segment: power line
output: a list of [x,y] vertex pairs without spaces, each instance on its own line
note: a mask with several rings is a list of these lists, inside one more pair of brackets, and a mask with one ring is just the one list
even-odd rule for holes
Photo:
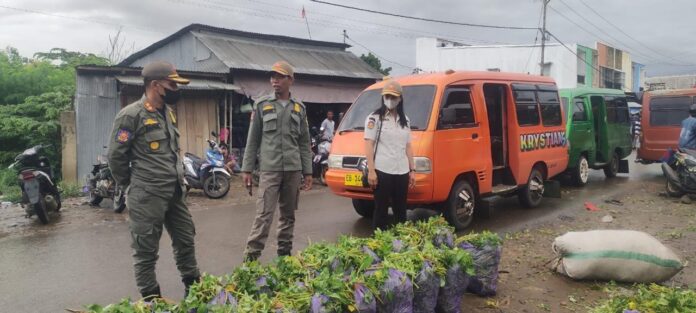
[[397,65],[407,69],[411,70],[415,69],[415,67],[403,65],[403,64],[387,59],[379,55],[365,46],[356,41],[350,37],[346,34],[345,37],[347,39],[371,53],[380,59],[381,59],[389,63]]
[[416,17],[397,14],[373,10],[361,8],[339,4],[327,2],[319,0],[310,0],[310,1],[323,4],[354,10],[371,13],[402,18],[445,24],[454,25],[474,27],[489,28],[499,29],[518,30],[538,30],[538,28],[530,27],[505,26],[495,25],[491,25],[477,24],[456,22]]
[[[527,61],[525,67],[525,72],[529,72],[527,70],[533,54],[534,50],[535,47],[538,40],[539,31],[538,30],[535,34],[534,44],[530,50],[530,53]],[[538,22],[537,24],[540,29],[540,27],[541,22],[543,15],[543,8],[542,6],[542,10],[539,16]]]
[[670,56],[664,54],[660,52],[645,44],[639,40],[627,33],[621,28],[616,25],[607,19],[594,9],[585,2],[583,0],[579,0],[581,4],[582,4],[607,23],[629,38],[656,54],[676,61],[683,62]]
[[569,51],[574,55],[575,55],[577,59],[582,60],[585,64],[590,66],[593,69],[598,72],[601,81],[601,79],[602,73],[599,68],[595,67],[594,64],[588,62],[583,58],[580,57],[577,53],[577,52],[570,48],[557,37],[547,30],[546,33],[556,40],[556,41]]

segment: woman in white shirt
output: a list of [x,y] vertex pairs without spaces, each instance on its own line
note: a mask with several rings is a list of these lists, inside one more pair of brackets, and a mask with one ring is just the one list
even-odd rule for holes
[[406,222],[407,197],[408,189],[415,187],[415,174],[409,121],[404,112],[401,84],[393,80],[388,80],[382,90],[382,104],[380,108],[366,118],[364,137],[369,172],[368,179],[370,185],[374,192],[375,208],[373,221],[375,228],[384,229],[388,226],[388,210],[390,203],[397,223]]

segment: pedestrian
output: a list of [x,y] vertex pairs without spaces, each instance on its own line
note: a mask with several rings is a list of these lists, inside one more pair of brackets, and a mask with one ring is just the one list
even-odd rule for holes
[[692,150],[696,149],[696,104],[692,104],[689,109],[690,116],[681,122],[682,127],[680,133],[679,140],[678,144],[679,148],[688,149]]
[[237,161],[236,156],[232,153],[230,153],[229,148],[227,144],[223,142],[223,143],[220,144],[220,149],[222,153],[223,157],[223,163],[226,170],[230,173],[238,173],[240,172],[240,168]]
[[291,65],[284,61],[279,61],[273,65],[269,74],[274,93],[257,100],[252,115],[242,169],[245,185],[251,186],[254,167],[258,155],[260,178],[258,190],[257,211],[244,254],[244,261],[258,260],[267,240],[275,209],[279,206],[280,216],[278,223],[277,238],[278,242],[277,251],[278,256],[286,256],[291,254],[295,221],[295,210],[297,210],[301,183],[304,175],[304,190],[309,190],[312,185],[312,161],[306,108],[303,103],[291,97],[290,88],[294,81],[294,71]]
[[191,215],[185,202],[183,165],[180,157],[179,132],[177,128],[175,114],[170,106],[178,102],[181,92],[178,85],[186,85],[190,81],[179,76],[172,64],[157,61],[148,64],[141,70],[144,81],[145,93],[141,99],[123,108],[117,115],[114,122],[108,153],[109,167],[117,183],[122,186],[128,186],[127,197],[127,205],[129,212],[129,224],[132,242],[135,276],[136,283],[143,298],[161,297],[161,290],[156,278],[155,267],[158,257],[159,244],[163,229],[166,228],[171,238],[175,261],[187,294],[190,286],[201,278],[195,255],[194,240],[195,230]]
[[322,133],[322,139],[329,141],[332,141],[334,134],[335,127],[335,123],[333,120],[334,116],[333,111],[329,110],[326,115],[326,119],[322,122],[320,129]]
[[385,229],[388,225],[388,210],[390,203],[397,223],[401,223],[406,221],[407,196],[409,188],[415,187],[415,168],[411,143],[411,134],[409,120],[404,111],[401,85],[393,80],[388,80],[382,90],[381,107],[366,117],[364,139],[369,172],[368,181],[374,193],[375,207],[373,221],[375,229]]

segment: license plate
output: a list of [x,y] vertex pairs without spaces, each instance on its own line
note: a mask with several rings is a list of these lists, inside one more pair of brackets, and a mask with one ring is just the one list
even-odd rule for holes
[[355,173],[353,174],[346,174],[344,180],[345,187],[346,186],[364,187],[363,186],[362,179],[362,174],[360,173]]

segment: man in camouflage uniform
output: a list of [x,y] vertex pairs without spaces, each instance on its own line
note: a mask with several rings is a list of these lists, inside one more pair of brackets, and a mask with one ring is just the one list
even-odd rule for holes
[[143,67],[142,74],[144,79],[145,93],[141,99],[125,107],[117,114],[113,127],[108,155],[110,169],[117,183],[122,186],[129,186],[127,194],[127,205],[129,213],[136,283],[143,298],[161,297],[160,287],[156,279],[155,268],[158,257],[159,243],[164,226],[171,236],[174,255],[187,293],[190,285],[199,279],[200,275],[195,256],[194,241],[195,230],[191,215],[185,203],[183,164],[179,155],[179,132],[176,126],[175,112],[167,105],[174,105],[180,98],[180,91],[177,84],[188,84],[188,80],[180,77],[171,64],[164,62],[153,62]]
[[312,183],[312,165],[309,133],[305,106],[290,96],[290,87],[294,80],[294,70],[287,62],[281,61],[274,64],[270,73],[270,81],[275,93],[257,100],[252,116],[242,168],[244,181],[247,186],[251,186],[251,176],[258,154],[260,171],[260,181],[258,191],[257,214],[249,236],[244,258],[247,262],[259,258],[267,240],[275,209],[279,206],[280,216],[278,226],[278,256],[291,255],[296,208],[297,210],[301,180],[304,174],[304,190],[310,190]]

